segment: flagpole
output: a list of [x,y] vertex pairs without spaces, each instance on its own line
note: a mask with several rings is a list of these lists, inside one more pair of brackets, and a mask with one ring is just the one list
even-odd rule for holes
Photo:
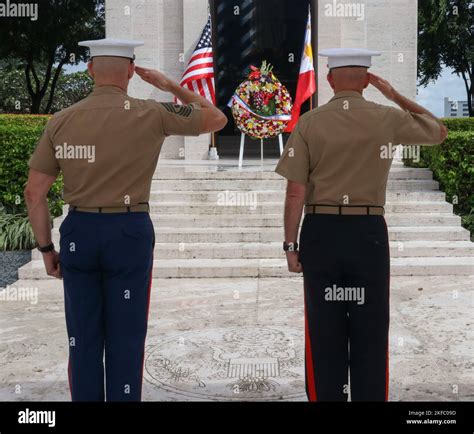
[[308,11],[308,17],[307,22],[302,56],[300,68],[296,90],[296,94],[293,106],[292,114],[292,118],[285,132],[292,132],[300,116],[301,108],[308,99],[310,100],[310,108],[313,109],[313,95],[316,90],[314,60],[312,44],[312,20],[311,7],[309,4]]
[[[211,160],[219,160],[218,149],[217,151],[216,142],[216,134],[215,132],[211,132],[211,146],[209,152],[208,158]],[[215,44],[215,35],[213,25],[214,22],[213,17],[211,13],[211,1],[208,1],[208,16],[210,21],[212,38],[212,45],[214,48]],[[217,84],[216,82],[214,90],[217,94],[216,89],[217,91]],[[215,64],[213,61],[213,67],[215,70]],[[213,59],[215,53],[213,51]]]

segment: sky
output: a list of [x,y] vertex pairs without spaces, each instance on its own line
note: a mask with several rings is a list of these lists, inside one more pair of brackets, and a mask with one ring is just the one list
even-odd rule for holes
[[[467,98],[463,79],[452,73],[452,69],[448,68],[445,68],[439,79],[435,83],[430,83],[427,87],[419,86],[418,89],[417,102],[429,110],[438,117],[444,117],[444,97],[448,97],[458,101],[465,101]],[[67,74],[68,73],[79,71],[83,71],[87,68],[85,63],[80,63],[82,64],[64,67]]]
[[452,73],[452,69],[446,68],[436,82],[429,84],[426,88],[421,86],[418,87],[418,91],[417,102],[425,107],[439,117],[444,117],[444,97],[449,97],[457,101],[467,101],[467,96],[463,79]]

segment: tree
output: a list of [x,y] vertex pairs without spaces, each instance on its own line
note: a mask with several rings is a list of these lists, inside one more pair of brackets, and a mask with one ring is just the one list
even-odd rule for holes
[[[57,84],[64,66],[68,64],[76,64],[86,60],[87,48],[77,46],[79,41],[89,39],[98,39],[104,37],[105,9],[104,0],[41,0],[39,4],[38,19],[34,21],[26,17],[3,17],[0,29],[0,59],[20,59],[23,69],[26,86],[31,102],[30,113],[51,113]],[[46,104],[42,103],[46,97]],[[44,67],[44,73],[40,72]]]
[[463,78],[465,85],[470,116],[474,116],[473,106],[474,90],[474,2],[467,0],[419,0],[419,43],[418,76],[420,80],[420,84],[426,86],[430,81],[435,80],[440,76],[444,66],[452,68],[455,74]]
[[[24,73],[20,61],[10,60],[0,62],[0,66],[2,70],[2,79],[0,82],[0,113],[30,113],[30,98],[25,81]],[[67,74],[62,70],[56,84],[55,96],[49,112],[54,113],[70,106],[88,96],[93,88],[93,81],[86,71],[81,71]],[[36,67],[38,76],[43,81],[46,68],[44,65],[40,65]],[[49,98],[45,97],[39,111],[43,112]]]
[[94,83],[92,79],[86,71],[79,71],[68,74],[61,74],[61,75],[58,81],[56,96],[52,108],[52,112],[56,112],[66,108],[83,99],[88,96],[93,89]]
[[13,59],[9,59],[0,61],[0,69],[2,73],[2,78],[0,81],[0,113],[29,113],[29,107],[31,104],[31,100],[27,91],[23,68],[20,61]]

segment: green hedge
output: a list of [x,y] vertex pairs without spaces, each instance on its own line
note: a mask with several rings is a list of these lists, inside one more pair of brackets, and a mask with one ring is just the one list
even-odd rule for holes
[[[474,118],[445,119],[444,121],[450,131],[447,141],[440,146],[422,148],[420,163],[404,160],[409,167],[428,167],[433,171],[435,179],[439,181],[442,190],[446,192],[448,201],[454,204],[455,212],[462,216],[464,226],[474,233]],[[23,196],[23,191],[26,184],[28,171],[27,163],[47,123],[49,116],[37,115],[0,115],[0,202],[10,214],[26,215],[26,209]],[[52,188],[48,198],[51,213],[54,218],[62,214],[63,201],[61,197],[63,188],[62,179],[58,178]]]
[[[0,115],[0,203],[8,213],[23,215],[27,213],[23,192],[27,181],[28,171],[28,161],[38,142],[50,117],[41,115],[6,115]],[[54,184],[48,197],[50,210],[53,217],[61,215],[63,203],[62,198],[62,178],[60,177]]]
[[456,131],[474,131],[474,117],[470,118],[449,118],[443,119],[444,124],[445,124],[449,131],[453,132]]
[[0,251],[21,250],[30,250],[34,248],[36,243],[32,229],[27,216],[23,214],[12,214],[6,213],[4,209],[0,209]]
[[410,160],[405,160],[405,164],[411,167],[428,167],[433,171],[434,177],[440,184],[440,188],[446,193],[448,201],[454,204],[454,212],[462,217],[464,226],[473,234],[474,228],[474,118],[443,119],[443,121],[450,131],[447,139],[441,146],[427,147],[422,147],[420,160],[417,164]]

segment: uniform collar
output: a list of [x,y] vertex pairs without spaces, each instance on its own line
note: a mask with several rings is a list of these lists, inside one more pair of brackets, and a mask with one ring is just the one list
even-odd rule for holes
[[343,98],[350,98],[348,97],[359,98],[364,99],[363,94],[362,96],[359,92],[351,90],[345,90],[337,93],[336,94],[330,101],[334,101]]
[[112,85],[103,85],[99,86],[95,86],[93,91],[90,96],[98,96],[103,95],[118,94],[127,95],[127,93],[120,88],[120,87]]

